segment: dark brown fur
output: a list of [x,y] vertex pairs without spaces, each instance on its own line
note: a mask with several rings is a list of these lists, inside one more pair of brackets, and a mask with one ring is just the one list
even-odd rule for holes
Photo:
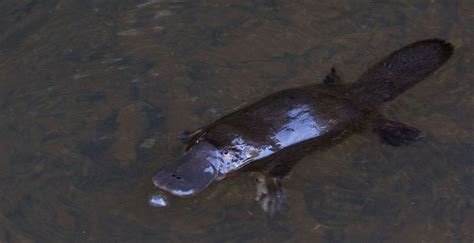
[[262,169],[273,175],[282,175],[287,173],[293,164],[308,152],[316,148],[331,145],[367,125],[377,125],[374,129],[382,125],[379,120],[384,120],[378,112],[378,107],[383,103],[393,99],[406,90],[425,78],[441,66],[452,55],[453,49],[452,45],[442,40],[435,39],[416,42],[393,53],[362,74],[356,82],[351,84],[343,84],[338,82],[339,78],[333,68],[323,84],[317,84],[281,91],[267,97],[253,104],[228,115],[205,127],[202,133],[197,135],[191,142],[190,146],[205,133],[204,137],[219,148],[230,144],[236,133],[247,138],[249,142],[256,146],[263,144],[272,144],[270,134],[285,124],[286,120],[284,115],[289,107],[303,103],[308,104],[333,120],[333,124],[327,134],[288,148],[254,164],[251,168]]
[[[442,40],[433,39],[416,42],[393,53],[363,73],[355,83],[342,84],[336,72],[333,68],[322,84],[316,84],[280,91],[223,117],[215,122],[193,132],[185,133],[183,137],[188,143],[188,151],[177,163],[166,166],[154,179],[155,185],[178,194],[188,196],[201,191],[215,179],[222,178],[235,171],[252,170],[264,172],[267,191],[259,197],[263,208],[272,214],[277,211],[285,208],[285,197],[281,190],[281,180],[301,158],[312,151],[330,146],[363,128],[369,128],[379,135],[382,142],[394,146],[398,146],[419,140],[423,136],[420,130],[401,123],[385,119],[379,112],[379,108],[383,103],[393,99],[432,73],[448,60],[454,51],[452,45]],[[181,189],[190,189],[189,193]]]

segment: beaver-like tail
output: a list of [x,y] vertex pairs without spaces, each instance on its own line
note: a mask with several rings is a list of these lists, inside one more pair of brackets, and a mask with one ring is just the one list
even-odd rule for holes
[[440,39],[431,39],[413,43],[393,53],[365,72],[353,85],[353,91],[356,97],[362,102],[369,105],[376,105],[391,100],[395,98],[406,90],[425,78],[437,69],[450,58],[453,52],[453,45]]

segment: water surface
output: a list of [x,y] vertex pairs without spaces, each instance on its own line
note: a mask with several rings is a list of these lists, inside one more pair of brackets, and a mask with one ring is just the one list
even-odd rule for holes
[[[473,47],[474,5],[472,1],[331,1],[225,0],[203,1],[171,0],[134,1],[128,0],[41,0],[2,0],[0,4],[0,170],[0,242],[109,242],[220,241],[354,242],[474,242],[473,77],[472,59]],[[426,133],[425,139],[412,145],[398,148],[383,145],[369,132],[351,137],[335,147],[322,151],[316,151],[299,162],[284,182],[290,205],[287,217],[270,220],[255,203],[254,180],[249,174],[235,177],[213,185],[197,197],[182,199],[169,197],[170,205],[164,208],[153,208],[146,203],[153,190],[151,176],[159,168],[182,152],[183,147],[176,137],[181,131],[200,127],[240,105],[279,90],[321,81],[334,64],[345,81],[350,83],[380,58],[410,42],[435,37],[446,39],[456,46],[455,54],[439,71],[383,108],[387,117],[415,126]]]

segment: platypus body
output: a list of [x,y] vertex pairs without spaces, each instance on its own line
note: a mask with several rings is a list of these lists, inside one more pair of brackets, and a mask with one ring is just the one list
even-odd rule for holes
[[187,149],[184,155],[160,169],[152,179],[157,187],[177,196],[192,196],[207,188],[213,181],[221,180],[234,171],[259,171],[264,176],[259,179],[259,201],[264,210],[272,214],[286,208],[286,201],[281,186],[281,179],[288,174],[294,164],[305,155],[319,148],[334,144],[351,134],[369,128],[379,135],[383,143],[395,146],[406,144],[419,140],[422,136],[420,130],[401,123],[385,119],[378,111],[380,106],[385,102],[392,100],[409,88],[425,78],[449,59],[453,52],[453,46],[443,40],[433,39],[413,43],[393,53],[368,70],[355,82],[344,85],[333,68],[322,83],[284,90],[268,96],[252,104],[223,117],[211,124],[192,132],[186,134]]

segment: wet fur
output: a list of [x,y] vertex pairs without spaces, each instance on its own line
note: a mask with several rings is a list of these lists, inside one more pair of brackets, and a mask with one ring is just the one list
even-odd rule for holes
[[[368,128],[373,130],[380,138],[382,142],[394,146],[399,146],[412,143],[423,137],[420,130],[401,123],[385,119],[379,112],[379,108],[383,103],[394,99],[411,87],[431,74],[450,58],[453,52],[453,46],[445,41],[437,39],[432,39],[413,43],[391,54],[362,74],[356,82],[345,84],[341,82],[339,76],[334,67],[321,84],[314,84],[303,87],[284,90],[268,96],[254,103],[225,116],[214,122],[196,131],[187,133],[183,136],[188,142],[188,149],[203,141],[211,144],[219,150],[234,146],[236,137],[243,138],[244,145],[263,152],[265,148],[271,147],[271,154],[264,158],[249,162],[237,171],[259,171],[279,182],[301,158],[315,150],[327,148],[341,141],[352,134]],[[277,135],[283,130],[285,135],[290,132],[290,139],[303,138],[300,142],[282,144]],[[306,131],[313,129],[317,125],[317,133],[311,132],[309,139]],[[280,191],[267,193],[269,195],[282,195]],[[287,115],[295,111],[299,113],[294,117]],[[303,106],[311,108],[307,110],[299,111]],[[272,187],[276,190],[281,190],[281,187]],[[293,127],[295,120],[298,127]],[[304,119],[302,123],[298,118]]]
[[[273,116],[276,110],[291,106],[293,103],[302,102],[301,99],[307,99],[307,103],[315,106],[335,118],[339,117],[331,131],[324,135],[286,148],[264,159],[254,162],[243,170],[260,170],[271,176],[281,177],[287,174],[295,163],[307,154],[317,148],[330,147],[352,134],[361,130],[370,123],[375,132],[384,132],[383,116],[378,113],[378,107],[383,103],[393,99],[431,74],[450,58],[453,52],[453,45],[437,38],[416,42],[394,52],[363,73],[356,82],[347,84],[342,83],[339,76],[333,67],[322,84],[317,84],[281,91],[266,97],[257,102],[232,113],[203,128],[201,133],[195,134],[187,146],[191,146],[201,139],[208,140],[219,148],[230,143],[234,133],[232,129],[243,126],[248,128],[248,135],[257,143],[269,143],[269,135],[271,131],[265,122],[270,118],[272,124],[281,124],[285,122],[278,120],[278,116]],[[382,140],[389,135],[393,145],[401,145],[404,141],[395,141],[397,132],[397,127],[392,127],[389,134],[380,134]],[[282,104],[275,105],[275,100],[280,100],[282,96],[291,97]],[[270,107],[266,109],[260,109],[258,113],[251,113],[255,107]],[[345,105],[343,109],[336,109],[335,105]],[[410,140],[418,140],[417,134],[412,134],[415,138]]]

